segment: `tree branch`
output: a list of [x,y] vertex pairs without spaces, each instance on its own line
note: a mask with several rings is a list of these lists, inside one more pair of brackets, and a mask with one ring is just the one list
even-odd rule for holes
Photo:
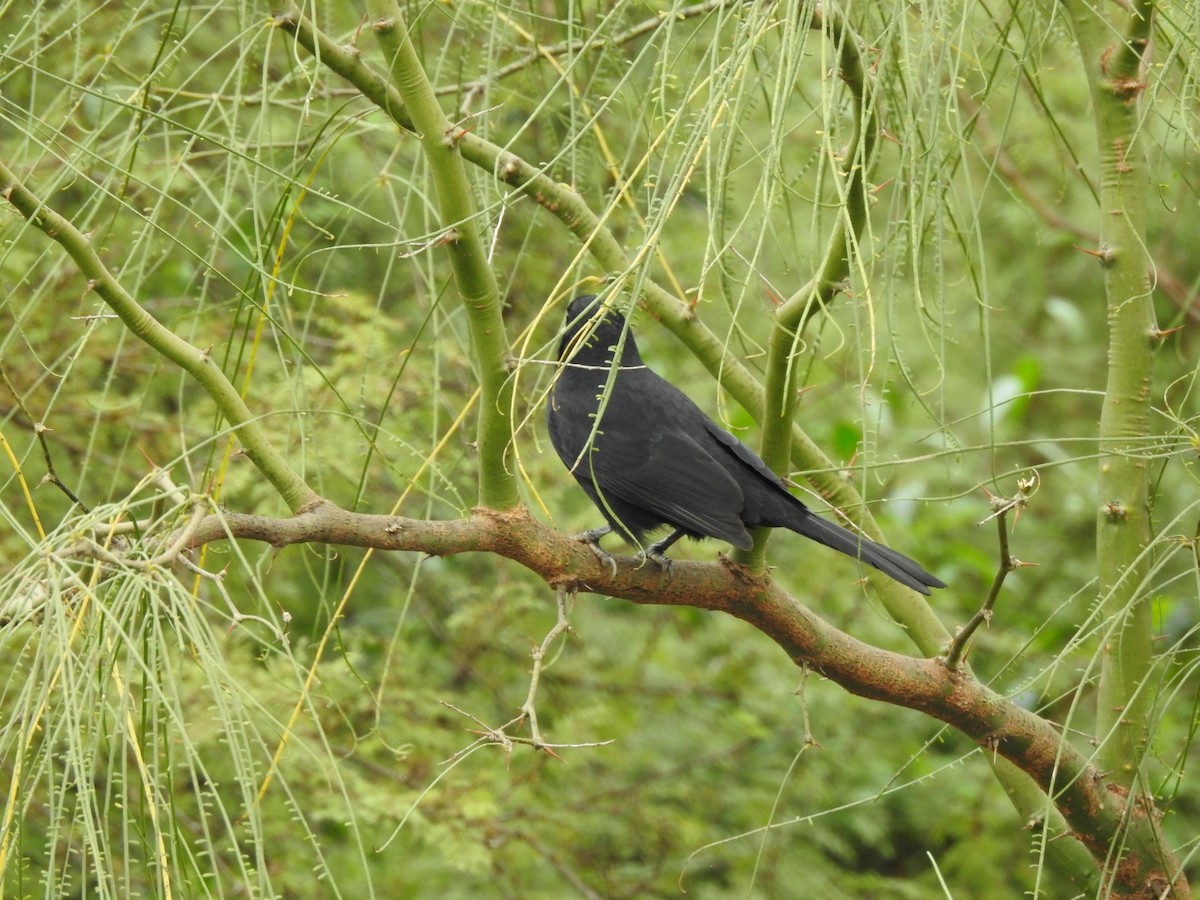
[[9,203],[32,225],[61,246],[75,262],[88,285],[115,312],[134,335],[194,378],[212,399],[220,412],[233,428],[248,457],[277,491],[292,512],[299,513],[320,501],[319,497],[268,440],[260,420],[249,408],[237,390],[207,352],[188,343],[159,322],[127,292],[103,262],[84,234],[24,185],[4,163],[0,161],[0,196]]
[[1151,32],[1154,4],[1148,0],[1135,0],[1127,5],[1099,8],[1082,0],[1066,0],[1064,5],[1070,18],[1092,99],[1100,162],[1100,243],[1094,254],[1101,266],[1109,332],[1105,396],[1099,424],[1100,449],[1096,522],[1100,603],[1107,625],[1101,648],[1101,674],[1096,699],[1100,759],[1132,811],[1124,841],[1113,845],[1106,866],[1123,865],[1125,855],[1151,859],[1166,876],[1160,887],[1160,895],[1189,896],[1188,887],[1157,823],[1153,793],[1144,764],[1149,747],[1153,686],[1150,680],[1155,653],[1152,597],[1145,584],[1149,573],[1151,534],[1148,470],[1136,451],[1151,433],[1150,417],[1154,335],[1158,333],[1147,271],[1151,262],[1146,247],[1147,199],[1151,189],[1139,100],[1144,87],[1142,67]]
[[1148,791],[1140,773],[1149,738],[1150,694],[1145,685],[1154,654],[1151,598],[1143,586],[1149,560],[1145,552],[1151,540],[1147,468],[1136,452],[1150,433],[1150,390],[1153,362],[1152,334],[1156,326],[1147,271],[1145,198],[1150,192],[1145,155],[1141,148],[1138,98],[1145,85],[1138,81],[1150,23],[1150,4],[1134,3],[1127,14],[1128,39],[1112,39],[1123,30],[1103,18],[1089,3],[1067,3],[1093,99],[1100,156],[1100,244],[1095,252],[1102,269],[1109,330],[1107,381],[1099,428],[1100,450],[1097,514],[1097,546],[1101,598],[1111,635],[1104,641],[1097,726],[1107,767],[1125,772],[1119,780],[1127,787]]
[[[1129,846],[1109,874],[1116,895],[1149,896],[1147,885],[1167,886],[1177,873],[1162,871],[1160,857],[1140,842],[1130,846],[1127,833],[1150,815],[1140,804],[1130,815],[1124,793],[1112,789],[1087,757],[1070,745],[1050,722],[996,694],[965,671],[950,670],[940,659],[911,657],[871,646],[831,626],[764,576],[726,560],[717,563],[676,561],[669,575],[632,557],[617,558],[615,570],[600,563],[589,548],[533,519],[522,506],[502,511],[479,508],[467,520],[437,521],[354,513],[325,501],[299,515],[283,519],[221,511],[189,524],[188,546],[235,538],[262,541],[278,548],[297,543],[326,543],[446,556],[467,552],[488,552],[513,560],[538,575],[557,591],[592,592],[648,605],[686,606],[725,613],[746,621],[781,647],[798,666],[813,669],[853,694],[922,712],[961,731],[992,755],[1005,758],[1032,778],[1064,815],[1074,834],[1100,862],[1108,860],[1111,846]],[[95,558],[90,542],[83,542],[63,555]],[[120,563],[116,555],[102,560],[107,566]]]
[[509,344],[501,312],[500,290],[487,256],[476,219],[474,196],[460,157],[458,145],[466,130],[452,125],[440,107],[413,44],[404,15],[395,0],[370,0],[368,7],[375,20],[372,26],[386,55],[392,82],[419,137],[435,188],[447,248],[471,334],[471,348],[476,362],[481,394],[477,432],[479,501],[493,508],[509,508],[518,502],[515,473],[507,458],[513,435],[511,414],[513,387],[509,374]]

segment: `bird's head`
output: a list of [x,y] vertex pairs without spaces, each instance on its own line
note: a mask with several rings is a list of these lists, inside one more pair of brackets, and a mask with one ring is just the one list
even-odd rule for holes
[[642,362],[632,333],[623,315],[594,295],[582,295],[573,299],[567,309],[564,329],[558,351],[559,361],[569,361],[577,365],[610,367],[614,357],[614,348],[621,347],[621,366],[641,366]]

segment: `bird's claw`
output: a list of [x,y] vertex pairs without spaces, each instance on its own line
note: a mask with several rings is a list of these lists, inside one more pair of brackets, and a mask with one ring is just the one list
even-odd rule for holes
[[608,533],[606,529],[594,529],[575,535],[575,539],[588,546],[602,565],[610,567],[614,579],[618,573],[618,567],[615,557],[599,546],[599,538]]
[[656,564],[662,572],[666,574],[668,578],[671,577],[673,568],[673,561],[663,553],[652,547],[648,547],[641,555],[643,562],[648,560]]

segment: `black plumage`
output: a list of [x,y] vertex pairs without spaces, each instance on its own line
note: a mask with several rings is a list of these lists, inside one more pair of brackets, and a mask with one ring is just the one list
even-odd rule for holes
[[[680,390],[646,367],[622,315],[607,309],[601,318],[595,296],[580,296],[570,303],[558,354],[563,363],[550,393],[547,414],[551,442],[562,460],[610,524],[581,535],[605,559],[597,540],[613,530],[641,547],[644,534],[666,525],[673,529],[668,536],[644,549],[645,555],[665,568],[671,564],[664,552],[682,536],[719,538],[745,550],[752,546],[750,527],[785,527],[872,566],[924,595],[945,584],[908,557],[813,514],[753,450],[713,422]],[[612,370],[619,346],[620,365]]]

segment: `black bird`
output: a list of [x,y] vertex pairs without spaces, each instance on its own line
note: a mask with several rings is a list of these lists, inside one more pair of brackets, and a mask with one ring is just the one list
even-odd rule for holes
[[[569,305],[558,355],[563,364],[550,393],[547,412],[550,440],[562,460],[610,524],[579,535],[604,561],[612,558],[598,546],[599,539],[613,530],[640,547],[644,533],[668,524],[671,534],[644,549],[644,556],[669,569],[666,550],[682,537],[715,537],[745,550],[752,546],[750,527],[785,527],[874,567],[923,595],[946,584],[903,555],[813,514],[755,452],[706,416],[684,393],[645,366],[623,316],[612,310],[602,311],[594,295],[576,297]],[[612,368],[619,347],[619,368]]]

